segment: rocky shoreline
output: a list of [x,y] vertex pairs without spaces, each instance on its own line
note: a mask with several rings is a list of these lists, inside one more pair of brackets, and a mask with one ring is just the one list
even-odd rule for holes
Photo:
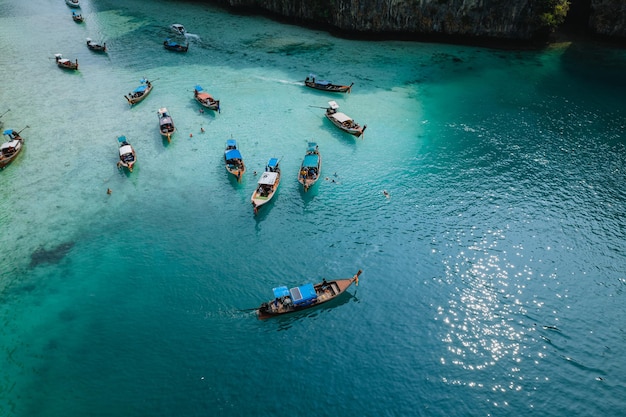
[[[593,41],[620,47],[626,46],[626,4],[616,0],[554,0],[543,2],[540,11],[536,0],[451,0],[443,3],[437,0],[422,0],[418,2],[383,0],[361,0],[357,5],[347,0],[310,0],[305,4],[291,0],[199,0],[218,5],[233,13],[244,15],[261,15],[286,24],[292,24],[317,30],[323,30],[342,38],[368,40],[397,40],[472,45],[503,49],[540,49],[555,43],[578,40]],[[546,9],[545,3],[550,3],[552,8]]]

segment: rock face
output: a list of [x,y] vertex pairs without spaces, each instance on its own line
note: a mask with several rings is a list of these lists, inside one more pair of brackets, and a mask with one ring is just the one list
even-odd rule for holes
[[543,28],[532,5],[537,0],[217,0],[217,2],[234,7],[259,8],[272,13],[298,21],[318,22],[347,32],[360,33],[392,33],[438,35],[453,35],[515,39],[530,39]]
[[584,21],[588,22],[588,30],[594,33],[612,36],[624,36],[626,25],[626,2],[622,0],[344,0],[208,0],[213,3],[250,11],[260,11],[279,16],[293,22],[322,25],[358,35],[368,35],[439,36],[527,41],[544,38],[561,24],[566,17],[570,4],[578,3],[591,4],[585,11],[591,16],[584,16]]
[[626,39],[626,2],[622,0],[591,0],[591,14],[589,20],[589,28],[593,33],[604,36],[614,38]]

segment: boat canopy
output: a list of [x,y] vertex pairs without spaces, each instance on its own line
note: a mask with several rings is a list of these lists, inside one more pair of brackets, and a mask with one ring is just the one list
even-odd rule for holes
[[279,162],[278,158],[271,158],[268,162],[267,166],[271,168],[276,168],[278,166],[278,162]]
[[263,173],[258,182],[259,185],[274,185],[278,178],[278,173],[274,172],[263,172]]
[[158,111],[159,114],[164,115],[166,114],[168,110],[166,109],[168,108],[160,108]]
[[279,287],[273,288],[273,291],[275,298],[280,298],[285,297],[290,295],[290,293],[287,287],[286,286],[283,286]]
[[2,143],[0,146],[0,149],[3,150],[11,148],[17,148],[18,144],[19,146],[19,141],[15,140],[13,140],[11,141]]
[[308,145],[307,151],[309,152],[313,152],[317,151],[317,143],[313,142],[309,142]]
[[337,101],[329,101],[328,103],[330,108],[334,110],[336,110],[340,107],[339,106],[336,102]]
[[145,85],[141,85],[137,87],[133,92],[133,93],[144,92],[147,88],[147,86]]
[[333,84],[329,81],[325,80],[317,80],[316,79],[315,84],[325,86]]
[[129,145],[124,145],[119,148],[119,154],[122,155],[128,154],[132,154],[132,147]]
[[12,129],[8,129],[4,131],[3,134],[6,135],[10,135],[12,134],[14,130]]
[[203,89],[200,85],[196,85],[195,88],[196,91],[199,92],[203,91]]
[[226,141],[226,142],[227,147],[232,147],[233,149],[237,147],[236,140],[232,139],[230,139]]
[[309,304],[318,297],[317,296],[313,284],[309,283],[297,287],[291,288],[290,292],[292,300],[295,306],[306,304]]
[[126,142],[126,140],[127,140],[125,136],[119,136],[118,138],[118,142]]
[[309,154],[311,155],[306,155],[303,161],[302,166],[305,167],[317,167],[318,165],[319,159],[319,155],[315,154]]
[[344,113],[339,112],[331,115],[334,119],[341,123],[352,121],[352,119]]
[[242,159],[242,156],[238,149],[234,149],[226,151],[225,156],[226,160],[238,159]]

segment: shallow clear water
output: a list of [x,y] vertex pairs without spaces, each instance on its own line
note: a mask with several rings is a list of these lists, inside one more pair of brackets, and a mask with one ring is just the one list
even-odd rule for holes
[[[626,407],[624,301],[626,286],[624,244],[626,87],[624,51],[583,44],[562,44],[543,51],[519,52],[423,43],[354,41],[253,16],[234,15],[202,3],[81,0],[84,25],[75,24],[64,2],[0,0],[1,101],[2,129],[22,129],[27,146],[18,159],[0,173],[0,319],[0,416],[388,415],[618,415]],[[282,319],[258,321],[249,309],[272,297],[271,288],[350,276],[362,268],[361,284],[331,306]],[[284,175],[277,196],[254,217],[249,198],[268,158],[279,157]],[[298,170],[309,140],[318,142],[323,159],[322,180],[305,194],[297,181]],[[323,118],[323,107],[333,98],[355,120],[368,126],[362,140],[344,134]],[[236,138],[249,170],[239,185],[222,166],[225,140]],[[310,71],[338,83],[355,83],[351,95],[330,95],[303,88],[302,81]],[[171,23],[183,23],[191,34],[188,54],[166,52],[161,45]],[[118,135],[126,135],[137,151],[138,162],[132,174],[116,169]],[[196,83],[221,100],[221,113],[200,112],[191,92]],[[158,135],[156,110],[167,106],[178,128],[170,145]],[[144,76],[154,80],[154,92],[132,109],[123,98]],[[79,60],[80,70],[72,74],[54,66],[53,54]],[[108,43],[109,54],[95,54],[84,46],[87,37]]]

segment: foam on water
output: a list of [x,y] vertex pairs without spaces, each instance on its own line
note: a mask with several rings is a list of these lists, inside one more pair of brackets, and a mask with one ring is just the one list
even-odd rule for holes
[[[286,404],[308,404],[302,415],[515,415],[538,411],[541,415],[590,414],[614,415],[623,408],[623,331],[615,323],[624,323],[624,217],[625,113],[621,75],[625,58],[613,50],[573,45],[536,52],[511,52],[422,43],[352,41],[258,17],[235,15],[202,3],[80,1],[85,23],[77,26],[64,3],[0,1],[0,43],[5,61],[0,101],[12,110],[1,119],[2,129],[25,127],[26,150],[0,174],[0,301],[0,353],[0,414],[14,416],[117,415],[284,415]],[[361,285],[333,305],[296,316],[260,323],[249,310],[270,298],[272,287],[350,276],[362,268]],[[283,176],[277,196],[254,217],[249,198],[269,157],[280,157]],[[322,179],[305,194],[296,179],[309,140],[318,142],[323,159]],[[360,140],[340,132],[323,116],[328,100],[337,100],[342,111],[369,127]],[[226,139],[236,138],[249,170],[240,183],[227,175],[222,162]],[[193,30],[188,54],[171,53],[161,46],[174,20]],[[355,83],[351,94],[330,95],[302,87],[310,72],[337,83]],[[125,135],[137,150],[138,163],[132,174],[117,170],[117,136]],[[170,144],[159,136],[156,110],[167,106],[178,129]],[[154,92],[131,109],[123,97],[144,77],[154,81]],[[198,83],[221,102],[221,112],[201,111],[191,91]],[[50,58],[57,52],[80,62],[79,72],[61,71]],[[95,54],[84,46],[86,37],[107,43],[109,54]]]

